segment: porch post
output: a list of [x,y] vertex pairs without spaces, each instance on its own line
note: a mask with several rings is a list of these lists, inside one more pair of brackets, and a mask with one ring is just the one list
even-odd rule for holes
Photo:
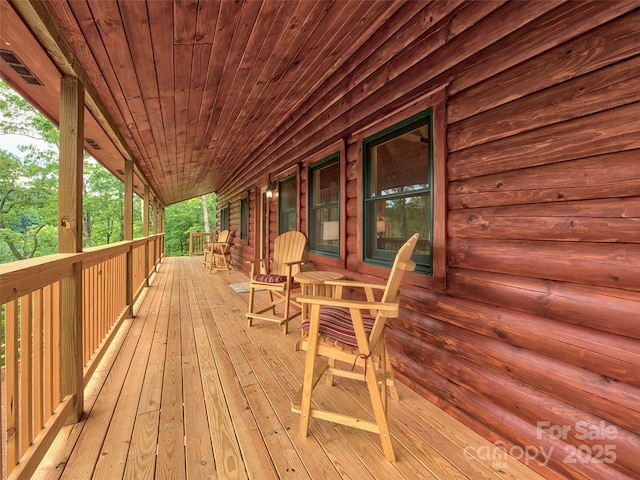
[[149,262],[149,210],[150,190],[148,185],[145,185],[144,188],[143,211],[143,236],[147,239],[145,243],[145,257],[144,261],[145,269],[145,285],[149,287],[149,270],[148,266]]
[[[133,162],[125,159],[124,194],[124,241],[133,241]],[[127,316],[133,316],[133,247],[131,243],[127,252],[126,264],[127,262],[126,281],[126,305],[128,305],[128,311]]]
[[[60,107],[59,136],[60,148],[58,218],[58,253],[75,253],[82,252],[82,218],[84,110],[84,87],[76,77],[65,76],[61,79],[60,92]],[[70,394],[75,394],[75,401],[72,415],[67,421],[74,424],[80,420],[84,407],[83,384],[83,356],[82,293],[83,289],[82,262],[76,262],[71,276],[62,280],[60,286],[60,363],[60,393],[62,398]]]

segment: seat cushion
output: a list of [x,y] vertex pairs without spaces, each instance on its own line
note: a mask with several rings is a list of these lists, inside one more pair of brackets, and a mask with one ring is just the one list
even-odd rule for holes
[[[357,347],[357,342],[350,314],[349,309],[345,307],[322,306],[320,310],[319,334],[350,346]],[[368,337],[372,329],[375,320],[371,315],[363,313],[362,315],[365,333]],[[304,331],[308,333],[310,320],[307,319],[302,322],[301,327]]]
[[222,249],[218,247],[214,247],[213,252],[216,254],[224,254],[224,253]]
[[273,274],[256,274],[253,278],[256,282],[271,283],[282,283],[287,281],[287,277],[283,275]]

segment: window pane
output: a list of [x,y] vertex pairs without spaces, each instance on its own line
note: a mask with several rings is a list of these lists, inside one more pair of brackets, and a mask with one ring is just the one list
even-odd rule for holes
[[432,110],[429,109],[374,135],[365,139],[363,143],[364,162],[365,240],[364,238],[365,260],[370,260],[374,263],[390,265],[397,251],[406,240],[415,233],[420,233],[420,238],[412,258],[416,262],[418,271],[431,273],[432,204],[431,187],[431,120]]
[[279,187],[279,225],[278,229],[280,234],[289,231],[293,231],[297,230],[297,210],[296,208],[297,204],[296,177],[292,176],[280,182]]
[[373,196],[396,194],[429,188],[429,151],[428,124],[408,132],[400,136],[379,144],[372,146],[370,152],[372,173],[371,177],[372,185],[371,191]]
[[310,250],[334,256],[338,254],[340,241],[339,204],[340,167],[339,156],[333,156],[334,160],[325,160],[320,162],[320,166],[310,168],[309,229]]
[[313,176],[312,180],[314,192],[314,197],[313,198],[315,206],[329,204],[338,202],[339,184],[339,176],[340,172],[339,167],[339,163],[336,162],[320,168],[314,169],[312,174]]
[[429,255],[430,221],[430,193],[416,196],[385,200],[379,200],[375,202],[376,219],[376,249],[382,251],[397,252],[404,242],[415,233],[420,233],[420,239],[415,250],[415,254]]
[[296,209],[296,188],[295,177],[294,179],[281,182],[280,185],[280,203],[282,210],[287,210]]

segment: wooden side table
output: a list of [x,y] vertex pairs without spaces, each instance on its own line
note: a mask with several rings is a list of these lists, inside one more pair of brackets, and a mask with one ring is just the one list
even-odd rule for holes
[[[327,288],[324,282],[328,280],[340,280],[344,278],[343,274],[335,272],[323,271],[305,271],[295,275],[294,280],[300,284],[301,293],[302,295],[325,296],[331,293]],[[308,319],[308,305],[302,304],[302,319]]]

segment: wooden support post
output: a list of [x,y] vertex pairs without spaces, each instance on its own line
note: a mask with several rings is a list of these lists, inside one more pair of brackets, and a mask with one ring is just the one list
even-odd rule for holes
[[[63,77],[61,81],[60,96],[60,121],[59,125],[60,137],[58,224],[58,253],[73,253],[82,252],[82,212],[84,109],[84,87],[76,77]],[[74,423],[80,420],[83,410],[84,398],[83,394],[82,317],[82,262],[75,262],[72,276],[62,279],[60,289],[60,393],[62,398],[69,394],[75,395],[73,412],[68,421]]]
[[[144,260],[145,270],[145,285],[149,287],[149,267],[148,269],[149,261],[149,239],[148,241],[149,233],[149,213],[150,191],[149,186],[145,184],[144,188],[143,211],[143,237],[147,238],[147,241],[145,243],[145,256]],[[155,262],[155,256],[154,259]]]
[[[133,240],[133,162],[125,160],[124,197],[124,240],[130,241]],[[126,291],[126,303],[128,311],[125,315],[133,317],[133,253],[133,248],[131,244],[127,252]]]

